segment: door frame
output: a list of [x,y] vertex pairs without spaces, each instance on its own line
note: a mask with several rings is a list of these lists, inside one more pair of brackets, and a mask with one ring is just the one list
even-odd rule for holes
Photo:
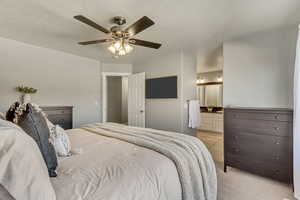
[[107,122],[107,90],[107,77],[109,77],[120,76],[120,77],[132,75],[132,73],[128,72],[102,72],[102,123]]

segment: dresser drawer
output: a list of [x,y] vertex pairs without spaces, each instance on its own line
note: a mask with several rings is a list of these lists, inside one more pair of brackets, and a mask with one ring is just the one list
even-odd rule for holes
[[249,171],[249,172],[267,177],[281,181],[291,183],[293,178],[292,166],[278,165],[264,161],[260,161],[243,157],[237,155],[227,154],[226,157],[226,164],[232,167],[235,167],[244,170]]
[[45,110],[47,111],[43,111],[48,115],[56,115],[67,114],[72,115],[72,110]]
[[56,124],[65,123],[70,123],[72,120],[72,116],[68,114],[62,114],[60,115],[48,115],[48,119],[53,123],[58,123]]
[[66,130],[74,128],[72,126],[72,122],[60,122],[62,123],[57,123],[57,125],[58,125],[62,128]]
[[72,117],[73,119],[73,107],[69,106],[64,106],[62,107],[42,107],[43,111],[46,113],[48,118],[53,124],[58,125],[63,128],[65,129],[69,129],[73,128]]
[[244,134],[240,134],[230,135],[224,138],[225,147],[225,151],[231,154],[238,155],[246,157],[250,159],[256,159],[264,161],[264,160],[269,162],[286,164],[292,161],[292,142],[290,138],[280,137],[276,137],[243,133]]
[[242,133],[244,132],[262,134],[270,135],[287,137],[291,137],[292,136],[293,128],[292,122],[274,121],[251,120],[246,119],[226,119],[225,128],[229,134],[232,132],[239,131]]
[[72,127],[72,116],[68,114],[64,114],[60,115],[48,115],[48,118],[53,124],[58,125],[65,129],[71,129]]
[[235,119],[249,119],[272,121],[280,121],[291,122],[293,119],[293,115],[289,114],[291,113],[272,112],[266,112],[262,111],[254,112],[247,111],[243,112],[235,111],[228,111],[227,113],[226,111],[225,118],[226,118],[234,120]]

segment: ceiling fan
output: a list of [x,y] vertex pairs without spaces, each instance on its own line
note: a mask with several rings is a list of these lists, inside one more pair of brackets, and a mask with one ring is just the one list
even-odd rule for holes
[[122,29],[122,25],[126,24],[126,18],[119,16],[113,18],[113,23],[117,25],[111,27],[109,30],[99,25],[93,21],[81,15],[78,15],[73,17],[76,19],[110,36],[106,39],[95,40],[80,42],[77,44],[83,45],[87,45],[101,43],[110,43],[108,50],[116,57],[123,56],[131,52],[133,49],[132,45],[144,46],[150,48],[159,49],[161,46],[161,44],[133,38],[132,37],[143,31],[154,24],[152,20],[146,16],[143,17],[125,29]]

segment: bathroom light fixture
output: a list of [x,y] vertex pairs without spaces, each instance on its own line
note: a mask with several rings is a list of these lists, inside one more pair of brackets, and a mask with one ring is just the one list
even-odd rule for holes
[[205,79],[201,78],[202,79],[197,79],[196,83],[199,84],[206,82],[205,81]]

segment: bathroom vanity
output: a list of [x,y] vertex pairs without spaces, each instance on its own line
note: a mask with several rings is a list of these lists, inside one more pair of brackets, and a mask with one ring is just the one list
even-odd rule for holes
[[202,130],[206,131],[210,131],[214,132],[223,133],[223,127],[224,117],[223,112],[201,112],[201,121],[200,125],[201,124],[199,129]]

